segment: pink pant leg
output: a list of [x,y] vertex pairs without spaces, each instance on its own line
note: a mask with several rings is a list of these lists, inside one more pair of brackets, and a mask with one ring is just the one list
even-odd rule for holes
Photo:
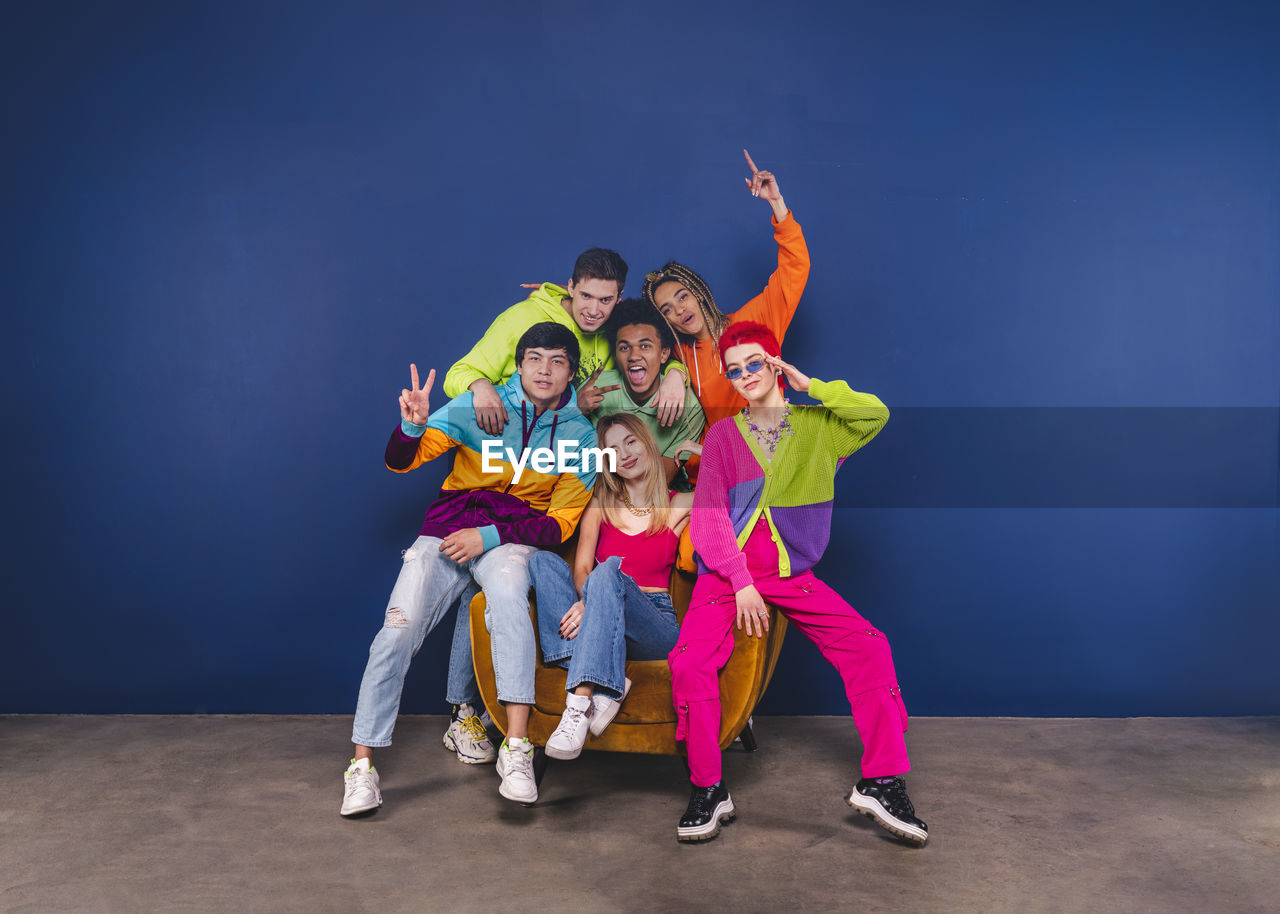
[[910,766],[903,735],[908,723],[887,639],[831,588],[808,571],[790,578],[756,579],[756,585],[766,601],[778,606],[793,624],[816,645],[825,659],[833,665],[843,680],[856,728],[863,743],[862,776],[868,778],[889,776],[906,773]]
[[669,657],[673,700],[677,714],[677,739],[686,743],[691,780],[697,786],[710,786],[721,779],[721,752],[719,746],[721,711],[718,673],[728,661],[734,646],[732,625],[737,608],[732,590],[727,583],[714,574],[699,575],[691,597],[690,605],[683,618],[679,638]]

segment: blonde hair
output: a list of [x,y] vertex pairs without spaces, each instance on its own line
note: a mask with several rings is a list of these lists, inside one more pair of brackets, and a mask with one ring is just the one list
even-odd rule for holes
[[[652,536],[667,526],[670,513],[670,503],[661,454],[652,434],[643,421],[634,415],[619,413],[603,417],[596,427],[598,446],[603,447],[606,432],[615,426],[620,426],[640,441],[649,461],[649,468],[646,474],[643,487],[652,507],[646,532]],[[593,497],[601,509],[607,522],[620,530],[624,511],[630,514],[623,500],[627,482],[610,469],[610,462],[605,460],[597,477]]]

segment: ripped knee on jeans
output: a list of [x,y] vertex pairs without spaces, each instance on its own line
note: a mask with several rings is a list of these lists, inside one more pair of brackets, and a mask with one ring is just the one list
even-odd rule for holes
[[400,628],[404,628],[408,626],[408,620],[402,609],[398,607],[391,607],[386,612],[384,623],[384,627]]

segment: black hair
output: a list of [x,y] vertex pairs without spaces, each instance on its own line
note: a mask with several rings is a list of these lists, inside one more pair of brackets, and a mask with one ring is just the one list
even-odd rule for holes
[[624,288],[628,271],[628,265],[616,251],[600,248],[591,248],[580,254],[575,263],[571,279],[574,285],[585,279],[611,280],[616,281],[619,293]]
[[521,364],[526,350],[530,348],[553,349],[564,349],[570,364],[570,378],[576,377],[580,360],[580,349],[578,341],[573,332],[559,323],[548,321],[532,325],[521,337],[517,343],[516,354],[517,367]]
[[630,325],[651,325],[656,328],[660,342],[660,348],[669,348],[674,356],[676,349],[674,336],[666,320],[651,303],[639,298],[629,298],[620,302],[613,310],[604,328],[611,352],[616,348],[617,336],[622,327]]

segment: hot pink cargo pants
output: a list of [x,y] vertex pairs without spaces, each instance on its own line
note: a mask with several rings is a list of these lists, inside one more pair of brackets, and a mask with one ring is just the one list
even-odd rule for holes
[[[818,649],[842,677],[856,727],[864,747],[861,769],[863,778],[891,776],[906,773],[910,767],[903,736],[908,724],[887,639],[834,591],[808,571],[784,579],[777,575],[777,552],[763,519],[743,546],[755,584],[765,601],[777,607]],[[707,573],[699,576],[675,646],[669,655],[673,698],[678,717],[677,740],[685,740],[693,785],[710,786],[721,779],[719,671],[727,662],[733,650],[736,603],[732,586],[716,573]]]

